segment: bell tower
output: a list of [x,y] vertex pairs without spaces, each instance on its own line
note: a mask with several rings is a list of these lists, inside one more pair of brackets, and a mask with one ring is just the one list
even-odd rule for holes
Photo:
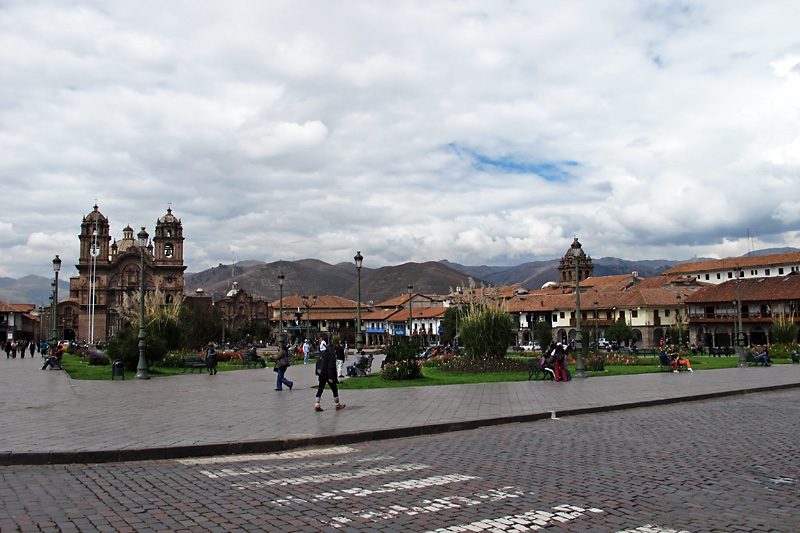
[[575,286],[575,280],[576,262],[577,266],[578,281],[583,281],[588,278],[593,276],[593,265],[591,257],[585,253],[577,237],[575,237],[573,244],[567,251],[564,257],[560,259],[558,268],[559,274],[559,282],[562,287],[569,286]]
[[92,261],[92,257],[96,258],[97,264],[108,264],[110,259],[109,246],[111,239],[109,231],[109,224],[107,218],[99,212],[97,204],[95,204],[92,212],[84,217],[81,225],[79,263],[81,265],[89,265]]
[[154,254],[154,258],[157,263],[164,264],[176,264],[181,265],[183,262],[183,244],[182,225],[181,221],[172,214],[170,206],[165,215],[157,221],[153,241],[155,247]]

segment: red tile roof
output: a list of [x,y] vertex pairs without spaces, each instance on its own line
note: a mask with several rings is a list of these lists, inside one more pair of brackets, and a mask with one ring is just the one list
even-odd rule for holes
[[[784,276],[757,278],[745,278],[740,280],[741,300],[747,302],[800,300],[800,273],[795,272]],[[704,287],[685,299],[685,303],[698,303],[729,302],[738,299],[736,279],[716,285],[711,285]]]
[[664,274],[673,274],[702,271],[723,270],[731,270],[737,265],[742,268],[767,267],[787,264],[790,263],[800,263],[800,251],[777,254],[756,256],[749,256],[716,260],[681,263],[664,272]]

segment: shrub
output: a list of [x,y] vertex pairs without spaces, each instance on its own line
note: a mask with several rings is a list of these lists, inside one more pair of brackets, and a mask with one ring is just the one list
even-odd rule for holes
[[460,325],[460,336],[463,340],[466,352],[471,358],[504,358],[508,347],[513,342],[514,334],[514,322],[512,316],[497,306],[483,305],[470,309],[469,315],[464,318]]
[[390,362],[385,365],[381,373],[382,378],[388,380],[410,380],[422,378],[423,376],[421,369],[421,365],[415,361],[402,361],[398,362]]
[[106,354],[100,352],[94,351],[88,352],[88,364],[91,366],[103,366],[111,364],[109,358]]
[[588,371],[605,371],[605,357],[601,354],[592,354],[585,363],[585,369]]

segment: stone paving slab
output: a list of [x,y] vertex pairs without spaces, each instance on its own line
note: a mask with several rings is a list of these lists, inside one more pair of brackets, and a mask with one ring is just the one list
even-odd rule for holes
[[293,390],[275,391],[276,374],[269,368],[223,372],[213,376],[196,373],[148,380],[84,381],[72,380],[62,371],[41,371],[42,358],[0,359],[0,465],[104,462],[275,451],[311,445],[338,444],[474,428],[481,426],[700,399],[751,392],[800,387],[800,365],[787,365],[721,370],[600,377],[561,383],[529,381],[448,386],[340,391],[345,410],[335,412],[329,388],[323,394],[323,413],[313,411],[316,378],[312,364],[291,367],[286,376],[296,382]]

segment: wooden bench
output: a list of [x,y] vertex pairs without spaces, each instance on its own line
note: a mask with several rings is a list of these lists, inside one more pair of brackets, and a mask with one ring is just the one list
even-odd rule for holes
[[190,369],[190,373],[194,371],[194,369],[199,369],[201,373],[206,367],[206,363],[200,355],[184,355],[184,373],[187,368]]
[[761,360],[762,361],[756,361],[756,356],[750,353],[746,353],[746,359],[748,366],[756,366],[760,365],[764,366],[768,366],[765,361]]

